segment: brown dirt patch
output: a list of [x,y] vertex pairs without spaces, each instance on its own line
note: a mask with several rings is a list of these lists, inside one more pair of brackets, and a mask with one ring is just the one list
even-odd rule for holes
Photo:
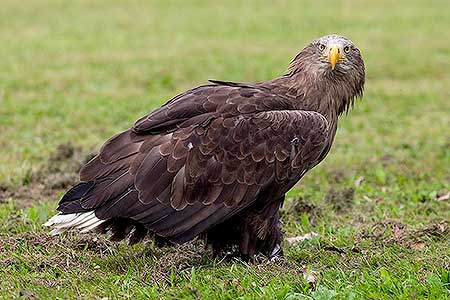
[[[25,263],[30,270],[37,271],[56,267],[62,270],[70,271],[73,267],[88,266],[91,262],[88,260],[80,260],[79,251],[95,253],[95,257],[104,257],[112,253],[113,243],[101,237],[91,234],[85,234],[81,235],[68,233],[63,236],[51,236],[45,233],[25,233],[13,236],[5,234],[0,235],[0,267],[5,268],[26,262]],[[20,255],[5,257],[6,253],[15,253]]]
[[141,276],[153,284],[159,283],[168,282],[170,281],[170,275],[172,271],[176,273],[188,273],[194,267],[200,266],[205,264],[205,258],[207,258],[205,251],[204,243],[201,241],[196,241],[182,245],[178,245],[167,247],[152,249],[157,260],[153,268],[149,274],[147,270]]
[[301,197],[297,197],[288,202],[291,204],[289,205],[281,211],[281,218],[286,221],[291,220],[298,221],[303,214],[307,215],[310,222],[313,223],[317,220],[322,216],[322,209],[314,204],[308,202]]
[[345,170],[341,169],[332,169],[328,171],[328,177],[327,175],[328,180],[332,183],[341,183],[346,180],[346,179],[348,176],[347,172]]
[[374,224],[371,228],[365,229],[363,231],[356,239],[358,241],[362,238],[370,239],[385,244],[392,244],[394,243],[411,249],[418,250],[424,248],[430,241],[430,239],[446,239],[450,238],[450,223],[447,221],[435,222],[419,229],[414,229],[410,228],[406,225],[396,221],[388,221],[384,222],[379,222]]
[[4,201],[9,198],[12,198],[15,204],[20,207],[28,207],[38,200],[45,200],[57,197],[58,194],[75,184],[79,178],[78,173],[81,167],[94,156],[93,152],[84,151],[79,147],[75,146],[70,142],[64,144],[60,144],[44,164],[35,171],[30,171],[28,175],[23,179],[23,185],[16,187],[12,187],[5,185],[0,185],[0,201]]
[[[18,235],[4,234],[0,234],[0,268],[6,269],[25,270],[33,277],[33,284],[49,288],[64,288],[64,286],[73,284],[73,276],[68,274],[76,273],[77,278],[82,281],[87,281],[104,275],[104,271],[96,267],[96,260],[111,255],[114,251],[115,247],[112,242],[92,234],[84,234],[82,235],[70,233],[60,236],[53,236],[43,233],[23,233]],[[22,295],[28,297],[29,292],[25,289],[19,291],[15,290],[18,296]],[[50,277],[43,274],[53,274]]]
[[254,273],[256,275],[263,281],[269,282],[271,280],[276,276],[281,277],[287,275],[293,275],[299,279],[299,281],[303,282],[303,275],[307,272],[306,265],[301,265],[294,261],[288,259],[284,257],[277,258],[276,260],[271,260],[266,257],[260,257],[256,263],[249,265]]
[[[301,275],[304,273],[303,267],[294,262],[284,258],[279,258],[273,261],[264,256],[258,256],[249,261],[242,261],[239,257],[234,255],[214,257],[212,252],[205,247],[204,241],[200,240],[196,240],[186,244],[160,248],[156,247],[150,248],[156,260],[152,270],[145,270],[141,275],[143,279],[153,284],[163,285],[171,282],[170,281],[171,272],[175,272],[176,274],[185,273],[188,277],[193,268],[215,268],[217,264],[226,265],[237,264],[241,264],[250,270],[261,279],[269,281],[275,276],[282,276],[287,274],[294,275],[298,275],[299,280],[303,280]],[[229,285],[239,289],[240,283],[238,280],[230,280]]]
[[331,204],[335,211],[338,212],[345,212],[351,209],[353,205],[354,195],[354,189],[352,188],[346,188],[338,190],[333,188],[331,188],[328,192],[325,197],[325,202]]
[[388,154],[384,154],[381,158],[382,165],[385,167],[390,165],[394,163],[395,163],[395,159],[392,155]]

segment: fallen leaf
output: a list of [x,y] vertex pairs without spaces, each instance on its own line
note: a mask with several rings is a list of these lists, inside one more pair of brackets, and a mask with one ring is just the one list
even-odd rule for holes
[[313,271],[309,273],[307,277],[307,282],[310,283],[314,283],[316,282],[318,277],[316,272],[314,271]]
[[365,195],[363,195],[363,199],[367,201],[372,201],[374,200]]
[[309,283],[310,287],[314,290],[316,286],[316,283],[318,279],[318,274],[316,271],[310,270],[308,269],[307,265],[302,265],[301,270],[303,274],[303,276],[307,283]]
[[235,278],[232,279],[232,284],[238,289],[236,290],[242,291],[243,289],[242,285],[240,284],[239,280],[238,280]]
[[375,199],[375,201],[377,204],[381,204],[384,203],[384,197],[379,197]]
[[383,186],[381,188],[381,192],[385,193],[390,192],[393,190],[389,187]]
[[355,187],[356,186],[360,186],[364,181],[366,179],[362,176],[358,177],[354,182]]
[[426,246],[425,243],[421,242],[416,242],[418,243],[413,243],[410,247],[411,249],[416,250],[420,250],[422,249]]
[[396,240],[400,240],[404,235],[405,231],[405,226],[403,224],[399,224],[395,223],[392,228],[393,236]]
[[442,191],[444,192],[439,192],[437,195],[437,196],[436,200],[439,201],[449,200],[450,198],[450,191]]
[[293,244],[303,241],[312,239],[313,237],[318,236],[318,234],[314,232],[310,232],[300,236],[299,236],[287,238],[288,243]]
[[448,223],[444,221],[445,222],[442,222],[438,224],[437,223],[437,227],[440,231],[442,233],[446,232],[448,228]]

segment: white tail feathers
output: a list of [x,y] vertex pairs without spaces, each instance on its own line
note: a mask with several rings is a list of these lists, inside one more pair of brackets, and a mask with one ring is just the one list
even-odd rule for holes
[[67,214],[63,214],[59,213],[48,220],[43,226],[53,226],[54,228],[51,232],[52,235],[56,235],[64,232],[69,229],[74,228],[80,229],[82,233],[87,232],[95,228],[107,220],[98,219],[95,215],[94,211],[88,211],[90,212]]

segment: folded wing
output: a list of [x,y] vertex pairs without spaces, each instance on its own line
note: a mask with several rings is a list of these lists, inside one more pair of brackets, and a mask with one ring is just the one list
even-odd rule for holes
[[282,190],[316,164],[328,142],[328,123],[323,116],[315,112],[294,110],[290,108],[282,97],[252,87],[210,85],[191,90],[173,99],[159,109],[137,121],[134,127],[112,138],[104,144],[99,154],[80,171],[81,183],[74,187],[61,199],[58,209],[63,215],[94,211],[98,220],[108,220],[116,218],[130,219],[143,225],[153,233],[177,243],[185,242],[258,201],[260,191],[267,186]]

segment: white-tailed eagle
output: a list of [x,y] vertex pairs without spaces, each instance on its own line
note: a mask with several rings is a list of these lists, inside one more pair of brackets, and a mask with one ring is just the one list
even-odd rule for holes
[[257,253],[274,254],[280,250],[281,236],[278,212],[286,193],[312,168],[324,159],[331,147],[337,128],[338,116],[352,107],[355,99],[362,95],[365,78],[364,62],[358,49],[349,39],[336,35],[329,35],[320,38],[306,46],[291,62],[287,74],[269,81],[258,83],[243,83],[216,81],[189,90],[173,98],[164,105],[138,120],[131,128],[109,139],[102,147],[99,154],[80,170],[80,182],[64,195],[57,208],[59,212],[45,224],[54,226],[53,233],[59,233],[73,227],[86,231],[94,229],[104,233],[110,231],[113,240],[127,239],[132,244],[140,241],[147,235],[151,235],[159,242],[180,244],[201,236],[217,251],[235,248],[244,256],[252,256]]

